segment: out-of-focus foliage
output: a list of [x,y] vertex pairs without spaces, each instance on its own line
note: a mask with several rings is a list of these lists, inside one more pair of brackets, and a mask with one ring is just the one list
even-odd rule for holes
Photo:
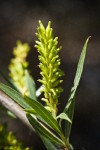
[[14,133],[9,131],[8,133],[7,129],[7,125],[5,123],[4,125],[0,125],[0,150],[29,150],[31,149],[27,147],[26,149],[25,147],[21,141],[17,140],[17,139],[14,134]]

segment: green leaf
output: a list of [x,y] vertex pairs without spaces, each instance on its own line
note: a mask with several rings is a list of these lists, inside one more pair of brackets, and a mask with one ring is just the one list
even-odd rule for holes
[[27,113],[35,115],[35,117],[46,125],[50,128],[52,127],[40,116],[39,116],[35,110],[31,108],[32,109],[28,108],[30,109],[25,109],[25,110]]
[[[76,73],[74,81],[74,84],[71,90],[71,93],[65,108],[63,112],[66,113],[66,114],[70,119],[72,122],[74,113],[75,98],[76,91],[79,84],[83,69],[84,63],[86,52],[87,45],[90,37],[88,37],[83,47],[80,57],[78,64]],[[65,120],[65,135],[68,140],[70,135],[71,129],[72,123],[71,125],[68,121],[66,122]]]
[[70,123],[72,123],[72,122],[68,116],[67,114],[63,113],[62,113],[56,117],[57,119],[60,118],[66,120]]
[[10,78],[6,75],[1,71],[0,70],[0,74],[9,85],[11,87],[15,90],[19,92],[18,88],[15,86],[11,79],[8,79]]
[[[53,118],[50,112],[45,109],[42,104],[37,101],[34,101],[30,98],[26,96],[25,95],[25,99],[28,104],[35,110],[38,115],[52,127],[52,130],[53,128],[56,132],[61,134],[61,132],[62,132],[60,127],[56,119]],[[34,115],[34,112],[33,113]]]
[[58,150],[58,149],[51,141],[44,137],[45,136],[40,135],[41,138],[47,150]]
[[41,123],[30,115],[31,114],[27,114],[27,117],[29,121],[33,127],[34,129],[35,127],[35,129],[39,135],[41,135],[46,138],[53,142],[62,146],[64,146],[64,144],[62,140],[60,139],[55,135]]
[[22,93],[20,93],[8,86],[2,83],[0,83],[0,90],[1,90],[11,98],[17,103],[24,108],[31,108],[26,102],[21,94]]
[[36,89],[34,80],[32,78],[27,70],[25,72],[27,84],[27,86],[29,93],[29,97],[35,100],[37,100],[36,93]]

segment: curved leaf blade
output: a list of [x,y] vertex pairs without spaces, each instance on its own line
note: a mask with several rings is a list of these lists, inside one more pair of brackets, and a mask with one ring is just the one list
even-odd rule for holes
[[22,93],[20,93],[8,86],[2,83],[0,83],[0,90],[1,90],[11,98],[22,107],[25,108],[31,108],[30,105],[28,105],[21,94]]
[[30,98],[26,96],[25,95],[25,99],[28,104],[32,107],[39,116],[42,116],[40,117],[44,119],[43,120],[47,122],[52,128],[53,129],[58,133],[61,133],[61,129],[57,121],[57,120],[54,119],[50,113],[50,112],[45,109],[42,105],[42,104],[37,101],[34,101]]
[[51,141],[44,137],[40,135],[41,138],[47,150],[58,150],[58,149]]
[[[77,68],[75,77],[73,87],[72,87],[70,96],[63,112],[67,114],[71,121],[73,120],[74,110],[75,100],[75,96],[77,88],[79,84],[82,73],[83,72],[84,62],[86,54],[87,45],[90,37],[88,37],[83,47],[79,60]],[[71,125],[68,121],[66,122],[65,123],[65,135],[68,140],[70,135],[71,129],[72,123]]]
[[13,88],[15,90],[19,92],[20,92],[17,87],[16,87],[12,81],[4,72],[0,71],[0,74],[7,83],[8,85],[9,83],[9,86]]
[[39,134],[53,142],[58,144],[62,146],[64,145],[63,141],[60,139],[55,135],[48,129],[43,125],[35,119],[29,114],[27,114],[27,117],[29,121],[33,127],[33,129],[34,127],[38,134]]

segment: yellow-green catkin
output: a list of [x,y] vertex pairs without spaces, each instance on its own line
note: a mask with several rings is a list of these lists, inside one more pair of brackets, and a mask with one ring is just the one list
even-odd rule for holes
[[26,81],[25,70],[26,72],[28,65],[28,61],[27,63],[26,58],[30,49],[29,44],[27,43],[22,43],[21,41],[17,41],[16,43],[17,45],[18,46],[14,47],[13,52],[14,58],[11,59],[11,62],[9,66],[9,72],[10,70],[9,75],[11,77],[12,81],[22,94],[24,94],[24,93],[28,95],[27,85]]
[[36,45],[34,46],[38,49],[39,55],[39,59],[40,61],[39,66],[41,70],[40,75],[41,73],[42,79],[39,79],[39,83],[40,81],[43,85],[43,90],[42,90],[44,93],[44,98],[41,99],[46,102],[46,109],[47,109],[51,112],[54,117],[56,117],[57,111],[58,98],[61,92],[62,92],[62,88],[59,86],[62,81],[60,78],[64,75],[63,74],[62,70],[58,67],[60,67],[60,59],[58,53],[60,51],[61,47],[58,47],[58,37],[53,38],[53,29],[51,27],[51,22],[49,21],[47,26],[46,29],[40,20],[39,23],[39,27],[37,29],[38,33],[36,33],[37,38],[38,36],[38,41],[36,41]]

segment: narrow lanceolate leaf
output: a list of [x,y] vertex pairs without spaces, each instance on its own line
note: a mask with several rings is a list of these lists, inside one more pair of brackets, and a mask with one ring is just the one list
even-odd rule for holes
[[26,102],[20,93],[8,86],[4,84],[0,83],[0,90],[1,90],[11,98],[17,103],[24,108],[31,108]]
[[64,146],[64,144],[62,140],[55,135],[42,124],[35,119],[29,114],[27,114],[27,117],[29,121],[33,127],[34,129],[35,127],[35,129],[39,135],[41,135],[46,138],[53,142],[62,146]]
[[29,94],[29,97],[35,100],[37,100],[36,93],[36,89],[34,80],[32,78],[27,70],[25,72],[26,77],[26,81]]
[[43,143],[44,143],[45,146],[47,150],[58,150],[58,149],[51,141],[44,137],[45,136],[40,135],[41,138]]
[[47,124],[49,124],[52,128],[53,129],[58,133],[61,133],[61,129],[57,121],[57,120],[54,119],[49,111],[45,109],[42,105],[42,104],[37,101],[34,101],[30,98],[26,96],[25,97],[26,102],[35,110],[35,111],[43,120],[47,122]]
[[1,71],[0,70],[0,74],[7,83],[8,84],[10,84],[8,85],[14,89],[19,92],[18,88],[15,86],[11,79],[7,78],[9,77]]
[[[83,47],[80,57],[78,64],[76,73],[73,86],[71,90],[71,93],[65,108],[64,111],[64,113],[66,113],[72,122],[73,118],[74,110],[75,100],[75,96],[77,88],[79,84],[83,69],[84,63],[86,52],[87,45],[90,37],[88,37]],[[67,139],[69,139],[71,128],[72,124],[71,124],[67,121],[65,121],[65,135]]]

